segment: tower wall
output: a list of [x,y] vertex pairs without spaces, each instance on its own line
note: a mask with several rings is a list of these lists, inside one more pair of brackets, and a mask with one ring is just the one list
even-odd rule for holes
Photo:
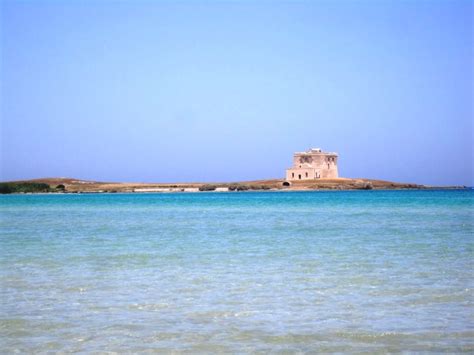
[[293,168],[287,169],[286,176],[286,180],[307,180],[323,178],[338,178],[338,157],[337,153],[322,152],[320,149],[312,149],[306,152],[298,152],[293,155]]

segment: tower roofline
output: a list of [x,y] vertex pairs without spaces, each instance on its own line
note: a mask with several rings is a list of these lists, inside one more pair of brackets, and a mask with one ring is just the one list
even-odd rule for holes
[[294,156],[295,155],[303,155],[310,154],[327,155],[331,155],[338,156],[338,153],[334,152],[325,152],[323,151],[319,148],[312,148],[307,151],[301,152],[295,152]]

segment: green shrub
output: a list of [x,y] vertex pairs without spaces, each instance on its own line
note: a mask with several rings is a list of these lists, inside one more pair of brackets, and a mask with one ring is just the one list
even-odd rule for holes
[[199,191],[212,191],[216,190],[216,186],[215,185],[211,185],[207,184],[209,185],[204,185],[199,187]]
[[4,194],[13,193],[21,193],[42,192],[50,192],[51,190],[49,185],[45,183],[27,182],[13,182],[9,183],[0,183],[0,193]]
[[5,183],[0,183],[0,194],[7,194],[15,192],[13,187],[9,184]]
[[270,188],[269,186],[263,185],[250,185],[250,189],[253,190],[269,190]]

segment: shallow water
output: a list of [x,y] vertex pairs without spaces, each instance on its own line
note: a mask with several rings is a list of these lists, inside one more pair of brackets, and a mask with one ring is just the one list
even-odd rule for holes
[[251,352],[446,351],[451,352],[474,351],[473,272],[473,240],[474,194],[473,190],[451,191],[373,191],[158,194],[30,195],[0,196],[0,352],[114,351],[121,352],[159,351],[196,352]]

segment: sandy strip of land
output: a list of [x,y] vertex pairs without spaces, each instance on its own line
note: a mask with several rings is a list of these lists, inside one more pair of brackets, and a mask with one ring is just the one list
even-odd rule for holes
[[[107,193],[120,192],[134,192],[139,193],[162,192],[198,192],[204,190],[219,192],[232,191],[251,191],[268,190],[273,191],[277,190],[292,191],[331,190],[354,190],[407,189],[425,189],[434,187],[409,183],[402,183],[379,180],[360,178],[356,179],[350,178],[323,179],[295,181],[288,182],[282,179],[273,179],[237,182],[191,183],[156,183],[104,182],[83,180],[71,178],[43,178],[41,179],[26,180],[21,182],[38,182],[47,183],[53,188],[59,185],[64,185],[65,192],[78,193],[109,192]],[[463,188],[458,186],[449,186],[444,188]]]

